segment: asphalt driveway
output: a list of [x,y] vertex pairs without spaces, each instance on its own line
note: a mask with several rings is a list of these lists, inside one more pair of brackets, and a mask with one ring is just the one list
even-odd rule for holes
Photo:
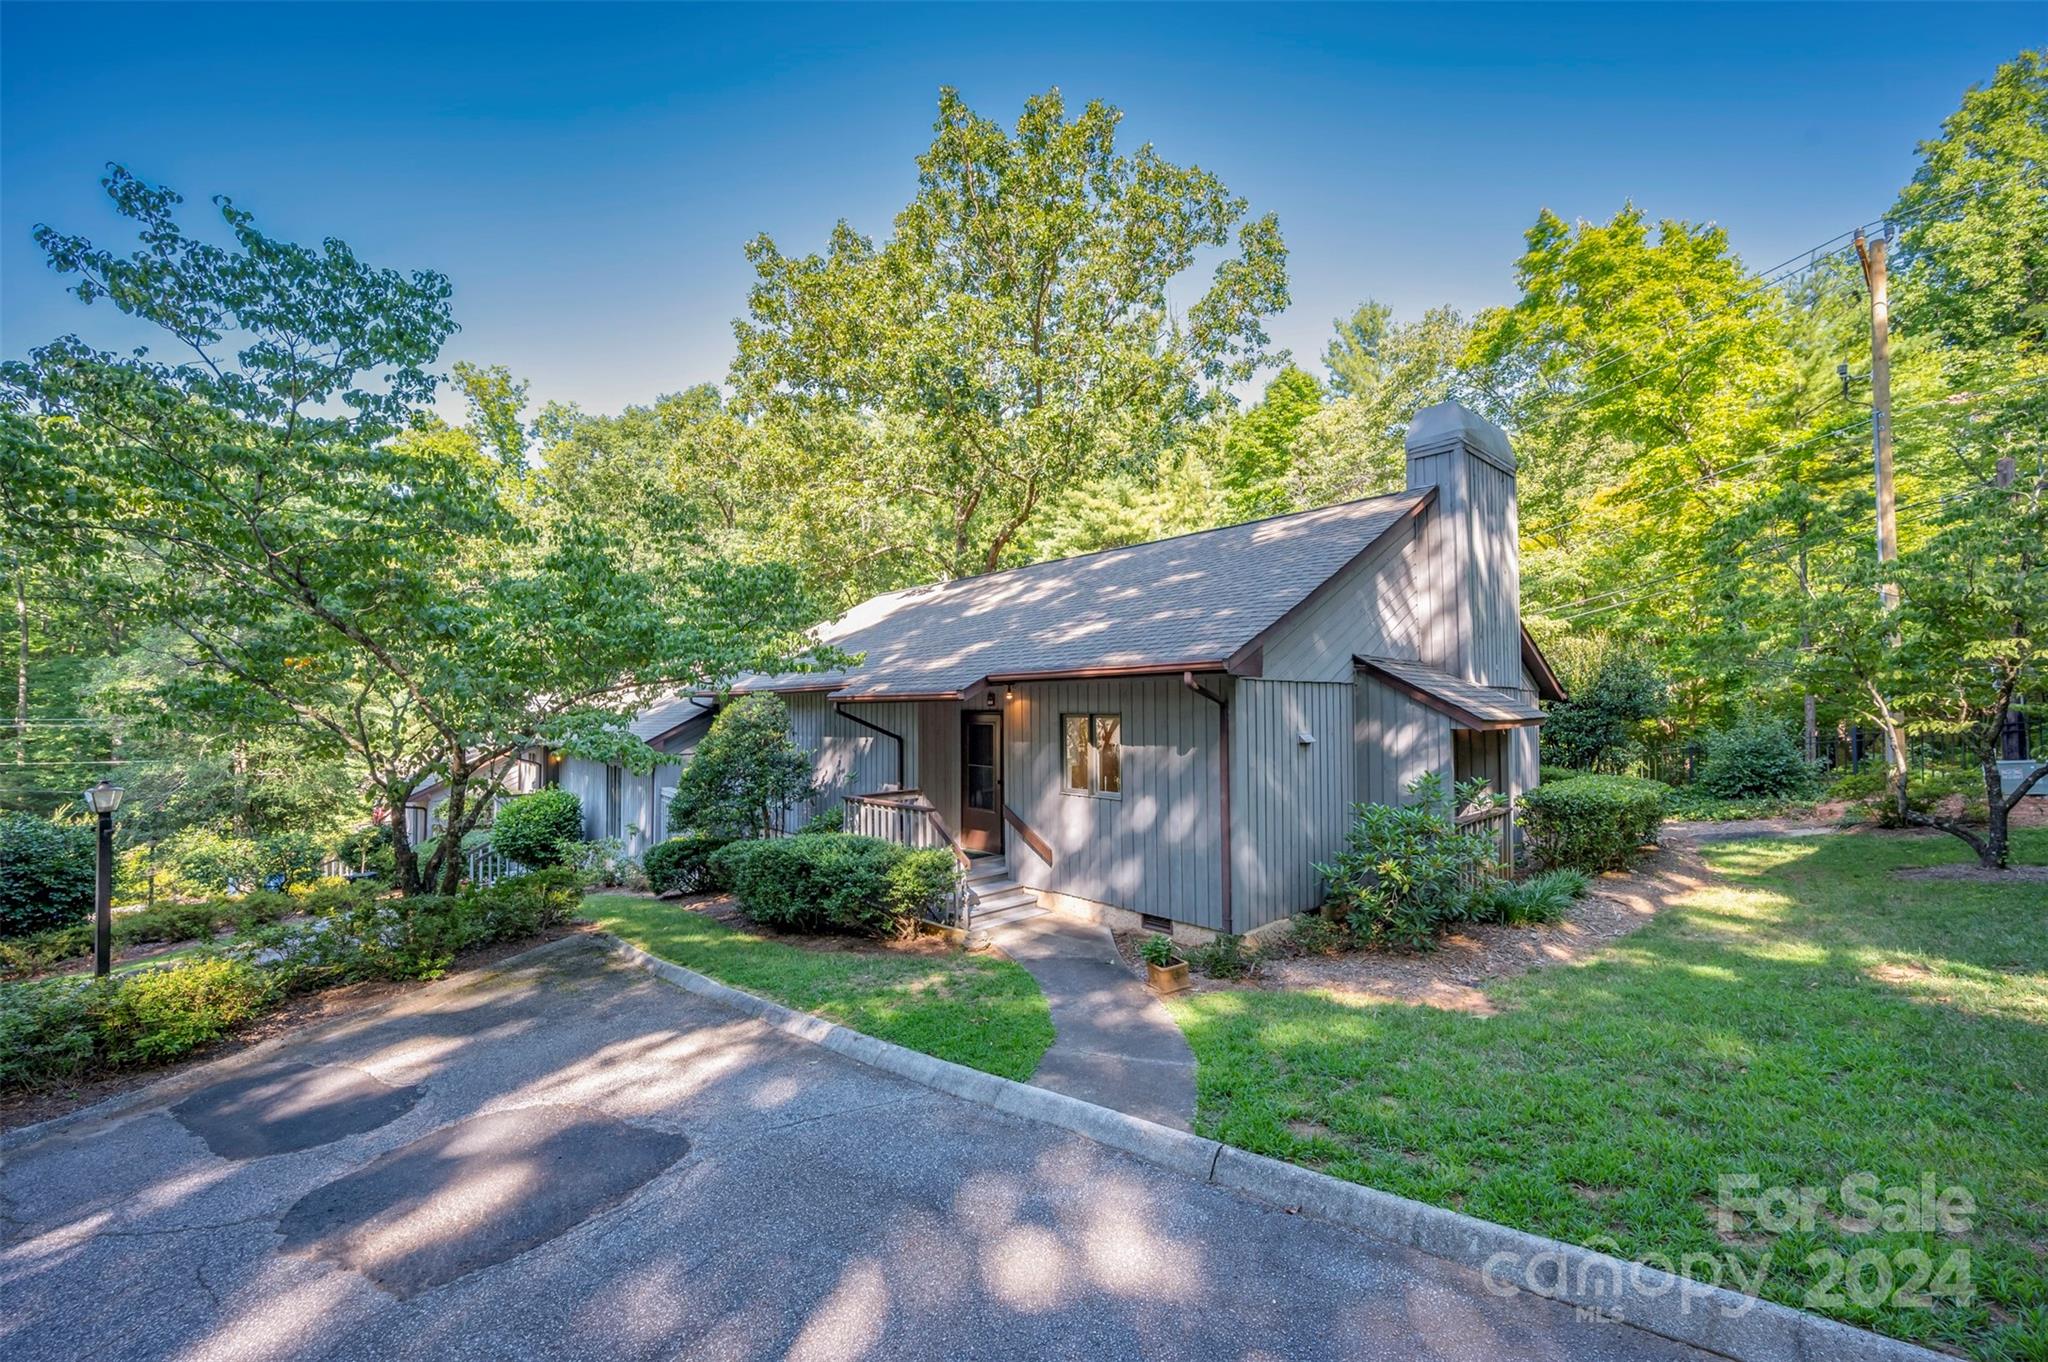
[[1465,1358],[1654,1359],[1704,1356],[1621,1325],[1585,1321],[1550,1301],[1489,1295],[1476,1273],[1180,1177],[1062,1131],[999,1115],[840,1058],[609,959],[596,943],[571,939],[491,973],[457,979],[245,1056],[180,1090],[10,1152],[0,1167],[0,1355],[21,1359],[222,1358]]

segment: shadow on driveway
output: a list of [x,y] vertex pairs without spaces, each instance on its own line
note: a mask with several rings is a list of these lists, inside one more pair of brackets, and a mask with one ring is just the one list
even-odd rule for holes
[[26,1358],[782,1358],[991,1357],[1657,1359],[1699,1356],[1621,1325],[1582,1320],[1550,1301],[1490,1294],[1476,1273],[1198,1184],[1057,1130],[1000,1116],[803,1044],[607,958],[601,943],[571,938],[487,974],[452,980],[295,1038],[286,1049],[222,1065],[217,1083],[170,1108],[144,1103],[13,1152],[0,1170],[0,1353]]

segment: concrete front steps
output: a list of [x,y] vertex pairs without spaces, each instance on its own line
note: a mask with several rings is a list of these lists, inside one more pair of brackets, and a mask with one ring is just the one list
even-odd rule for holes
[[1047,910],[1042,907],[1035,891],[1020,886],[1014,881],[1004,856],[986,856],[973,859],[964,881],[964,890],[970,902],[969,924],[971,941],[979,945],[990,931],[1044,915]]

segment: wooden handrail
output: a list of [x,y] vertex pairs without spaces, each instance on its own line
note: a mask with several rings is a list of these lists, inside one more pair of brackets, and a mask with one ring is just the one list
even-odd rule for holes
[[1010,826],[1016,830],[1027,846],[1049,866],[1053,864],[1054,858],[1051,846],[1005,803],[1002,811],[1004,820]]

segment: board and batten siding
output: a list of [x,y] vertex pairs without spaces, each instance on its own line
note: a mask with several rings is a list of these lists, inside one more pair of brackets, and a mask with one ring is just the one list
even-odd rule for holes
[[[1221,929],[1220,794],[1218,784],[1218,709],[1174,677],[1017,684],[1005,706],[1005,796],[1008,806],[1053,849],[1049,866],[1011,829],[1007,836],[1008,862],[1020,885],[1215,929]],[[1061,714],[1112,713],[1120,716],[1124,786],[1120,799],[1063,792]],[[1220,678],[1201,678],[1213,690]]]
[[1437,501],[1425,512],[1420,570],[1428,589],[1422,597],[1425,629],[1419,660],[1457,676],[1491,686],[1519,688],[1523,678],[1520,644],[1518,534],[1514,475],[1464,443],[1409,453],[1409,488],[1437,486]]
[[[896,743],[836,712],[828,695],[814,692],[786,695],[793,742],[814,757],[813,769],[819,792],[808,807],[791,810],[787,830],[794,831],[812,818],[839,807],[846,795],[876,793],[896,785]],[[914,787],[918,784],[920,733],[917,704],[906,702],[852,704],[848,708],[870,723],[903,737],[903,786]]]
[[1232,719],[1232,800],[1233,929],[1241,933],[1319,906],[1324,886],[1314,864],[1332,860],[1342,847],[1349,825],[1356,778],[1353,748],[1353,686],[1345,683],[1240,679],[1236,685]]
[[1426,521],[1436,513],[1434,506],[1421,512],[1423,519],[1391,530],[1387,538],[1345,569],[1264,644],[1261,669],[1263,679],[1350,684],[1354,655],[1420,659],[1423,628],[1417,617],[1427,611],[1431,588],[1428,576],[1432,561],[1422,543]]
[[1354,700],[1355,801],[1396,805],[1406,802],[1407,787],[1420,775],[1431,770],[1441,772],[1448,791],[1453,774],[1452,726],[1448,717],[1415,701],[1370,676],[1361,674],[1352,688]]

